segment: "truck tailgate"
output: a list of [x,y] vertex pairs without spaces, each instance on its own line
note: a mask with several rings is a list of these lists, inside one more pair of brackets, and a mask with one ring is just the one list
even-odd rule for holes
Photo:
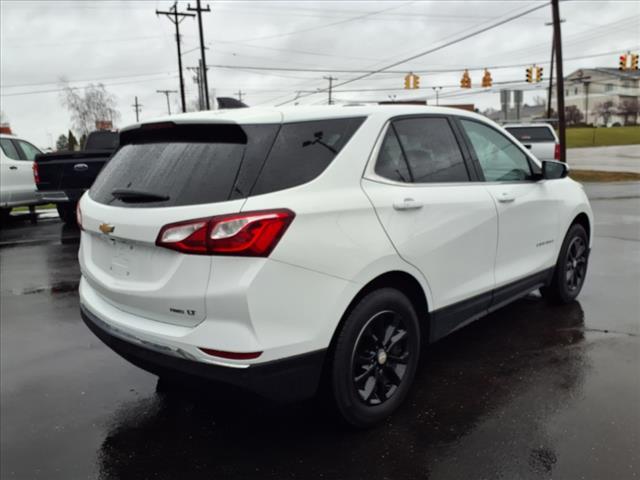
[[39,177],[38,190],[42,191],[61,190],[83,188],[89,188],[100,171],[111,155],[111,151],[82,151],[80,152],[69,152],[40,155],[36,157]]

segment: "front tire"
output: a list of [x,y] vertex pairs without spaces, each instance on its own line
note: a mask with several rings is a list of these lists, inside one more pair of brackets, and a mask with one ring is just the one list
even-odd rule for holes
[[336,407],[346,421],[356,427],[369,427],[381,421],[397,409],[406,397],[413,381],[417,367],[420,350],[420,329],[417,315],[409,299],[399,291],[391,288],[383,288],[367,294],[348,315],[339,333],[331,359],[331,387]]
[[547,286],[539,289],[543,297],[553,303],[566,304],[572,302],[579,294],[584,284],[587,271],[589,251],[589,241],[588,236],[583,226],[579,224],[574,224],[569,230],[563,242],[555,269],[551,283]]

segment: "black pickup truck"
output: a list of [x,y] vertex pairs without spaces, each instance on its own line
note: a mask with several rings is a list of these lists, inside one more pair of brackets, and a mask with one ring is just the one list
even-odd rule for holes
[[34,174],[40,198],[43,202],[55,203],[60,217],[67,224],[76,222],[75,211],[78,200],[86,190],[90,188],[98,174],[119,146],[119,133],[110,131],[96,131],[89,134],[82,151],[68,151],[40,154],[35,157]]

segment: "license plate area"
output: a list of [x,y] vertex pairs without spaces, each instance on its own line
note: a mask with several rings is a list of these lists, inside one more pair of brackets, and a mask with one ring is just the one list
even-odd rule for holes
[[136,250],[134,243],[114,238],[106,238],[105,240],[108,244],[108,248],[111,252],[111,255],[109,265],[109,270],[112,275],[121,278],[126,278],[131,276],[131,271],[132,263]]

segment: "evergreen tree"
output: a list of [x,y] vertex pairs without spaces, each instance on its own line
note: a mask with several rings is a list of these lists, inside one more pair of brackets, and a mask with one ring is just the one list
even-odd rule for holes
[[68,149],[71,150],[76,150],[78,146],[78,142],[76,138],[71,130],[69,130],[68,135]]
[[85,146],[87,138],[87,134],[83,133],[80,139],[80,143],[79,144],[81,149],[85,149]]
[[68,147],[68,137],[63,134],[58,137],[58,138],[56,142],[56,150],[59,151],[66,150]]

